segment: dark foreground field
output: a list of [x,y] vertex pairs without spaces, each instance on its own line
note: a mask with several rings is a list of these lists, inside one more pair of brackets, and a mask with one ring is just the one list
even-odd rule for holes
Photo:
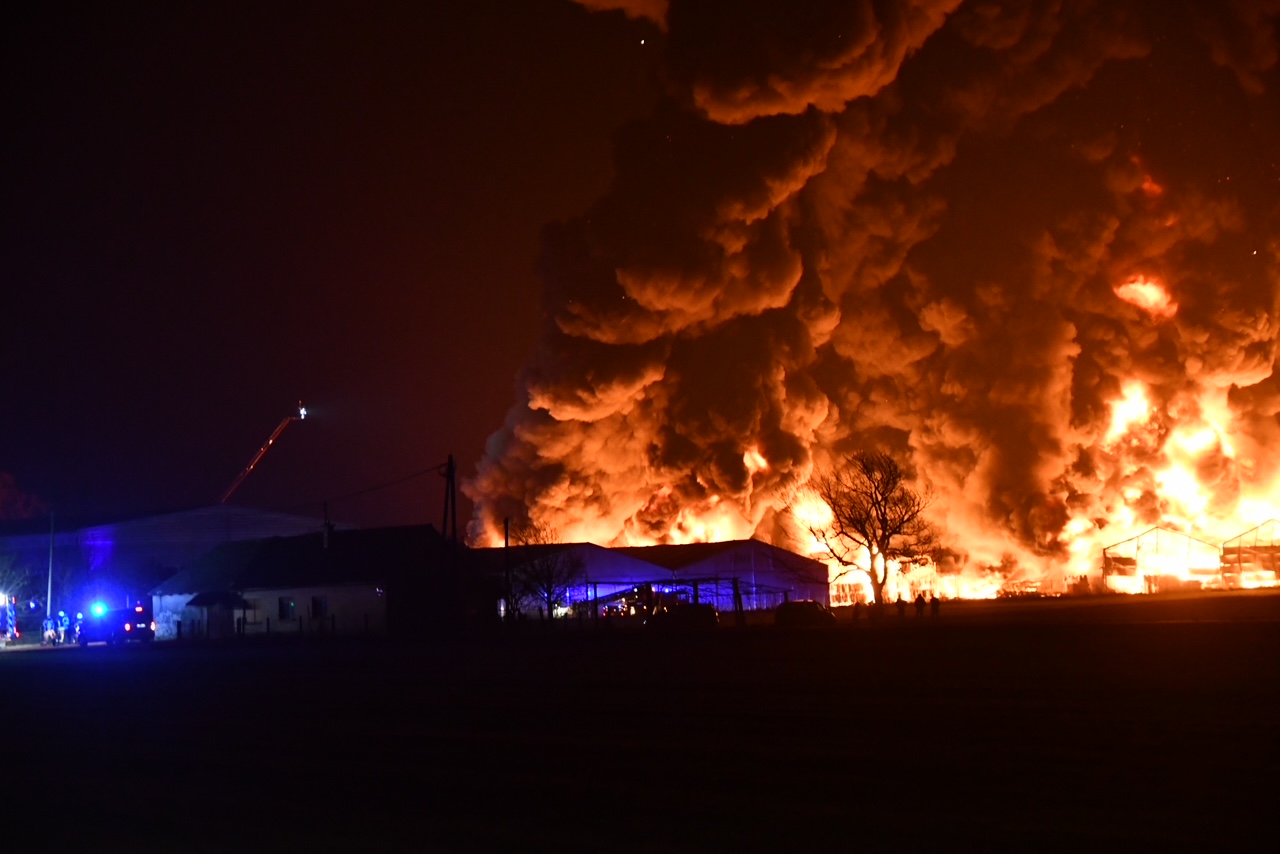
[[938,619],[907,617],[810,634],[756,627],[688,638],[622,631],[443,641],[414,646],[328,642],[6,652],[0,655],[1,734],[0,851],[387,851],[486,850],[814,851],[833,848],[991,850],[1178,849],[1271,849],[1280,787],[1277,729],[1280,709],[1280,594],[1224,595],[1178,599],[1057,601],[946,606]]

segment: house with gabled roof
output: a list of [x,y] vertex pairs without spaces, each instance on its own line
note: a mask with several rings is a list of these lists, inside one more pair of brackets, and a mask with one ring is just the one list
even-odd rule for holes
[[446,556],[448,546],[431,525],[345,530],[222,544],[150,591],[158,638],[221,637],[250,634],[293,633],[388,634],[398,610],[407,624],[414,614],[425,620],[453,594],[451,565]]
[[[84,611],[96,600],[117,608],[134,602],[160,581],[176,573],[216,547],[237,542],[321,532],[324,523],[318,518],[221,504],[120,519],[74,519],[62,516],[0,524],[0,558],[19,575],[36,581],[27,585],[42,604],[46,594],[46,576],[52,580],[52,610]],[[334,524],[332,530],[345,530],[351,526]]]

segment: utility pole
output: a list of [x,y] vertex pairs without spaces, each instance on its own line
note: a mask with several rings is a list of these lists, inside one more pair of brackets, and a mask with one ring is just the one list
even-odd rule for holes
[[54,542],[55,532],[54,511],[51,505],[50,510],[50,529],[49,546],[48,569],[48,579],[46,603],[46,619],[50,618],[51,614],[53,569],[54,565]]
[[504,548],[503,552],[504,568],[504,620],[508,623],[512,622],[512,607],[513,591],[510,555],[510,517],[504,517]]
[[457,529],[456,484],[456,468],[454,458],[452,454],[447,457],[447,462],[440,467],[440,474],[446,478],[444,507],[441,532],[451,544],[456,545],[458,540]]

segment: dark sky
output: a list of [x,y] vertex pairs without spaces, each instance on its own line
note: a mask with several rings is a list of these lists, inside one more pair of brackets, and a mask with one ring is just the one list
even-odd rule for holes
[[515,378],[534,350],[543,318],[535,267],[542,227],[583,212],[610,184],[610,135],[652,107],[657,29],[613,13],[591,14],[565,0],[469,0],[451,3],[11,3],[4,14],[3,286],[0,290],[0,465],[13,506],[15,491],[75,518],[120,517],[214,503],[299,398],[308,405],[308,421],[291,426],[233,499],[249,506],[317,515],[327,499],[332,517],[364,525],[440,522],[444,482],[433,470],[452,453],[465,477],[516,398]]

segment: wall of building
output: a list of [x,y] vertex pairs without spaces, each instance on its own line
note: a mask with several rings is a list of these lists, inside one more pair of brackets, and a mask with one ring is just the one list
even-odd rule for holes
[[[814,568],[793,555],[779,555],[775,550],[749,541],[736,548],[719,553],[704,561],[683,567],[678,576],[685,578],[714,578],[723,580],[707,592],[714,594],[717,610],[732,609],[732,579],[737,579],[745,610],[769,610],[787,600],[814,600],[828,605],[830,586],[826,579],[826,567]],[[810,578],[805,572],[811,569],[822,574]]]
[[[228,636],[236,633],[235,619],[244,616],[244,634],[337,633],[347,635],[372,634],[384,636],[387,632],[386,592],[373,584],[352,584],[245,591],[241,596],[251,607],[245,611],[195,607],[189,605],[195,594],[153,596],[154,619],[157,625],[157,639],[170,640],[178,637],[178,622],[182,624],[183,638]],[[292,603],[292,608],[282,608],[281,600]]]
[[744,610],[770,610],[787,600],[811,599],[828,604],[829,586],[826,580],[826,567],[753,541],[746,541],[734,547],[718,552],[705,560],[671,569],[599,547],[582,548],[579,554],[584,563],[584,579],[570,591],[569,598],[574,603],[605,597],[634,585],[650,583],[663,593],[678,590],[683,597],[714,605],[721,612],[735,611],[734,586],[735,579]]
[[195,594],[152,596],[153,619],[156,623],[156,639],[176,639],[179,621],[183,624],[184,633],[190,635],[197,630],[193,623],[199,615],[199,609],[187,609],[186,606]]
[[[353,584],[310,587],[245,591],[243,597],[252,607],[246,614],[245,632],[249,634],[264,633],[309,633],[332,632],[347,635],[372,634],[383,635],[387,633],[386,589],[371,584]],[[287,611],[281,601],[292,603],[292,609]]]

